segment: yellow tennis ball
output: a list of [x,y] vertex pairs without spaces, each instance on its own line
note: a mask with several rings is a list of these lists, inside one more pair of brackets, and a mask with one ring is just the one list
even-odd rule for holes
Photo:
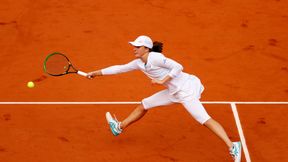
[[27,83],[27,87],[30,88],[34,88],[35,86],[34,82],[30,81]]

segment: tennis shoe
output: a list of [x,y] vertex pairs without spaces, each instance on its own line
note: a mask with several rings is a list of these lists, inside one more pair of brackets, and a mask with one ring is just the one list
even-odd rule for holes
[[106,119],[110,127],[111,131],[114,136],[117,136],[122,133],[122,129],[120,127],[121,121],[120,123],[114,115],[114,119],[111,115],[110,112],[106,112]]
[[233,145],[231,149],[230,148],[230,153],[234,160],[234,162],[240,162],[241,160],[241,142],[233,142]]

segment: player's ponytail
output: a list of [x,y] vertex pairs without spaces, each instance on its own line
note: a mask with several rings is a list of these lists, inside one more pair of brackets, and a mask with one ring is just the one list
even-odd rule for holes
[[163,49],[163,43],[161,42],[155,41],[154,43],[153,41],[153,46],[151,50],[149,50],[153,52],[157,52],[161,53]]

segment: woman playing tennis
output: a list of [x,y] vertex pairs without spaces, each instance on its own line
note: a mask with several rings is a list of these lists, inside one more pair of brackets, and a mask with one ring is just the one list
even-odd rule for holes
[[241,142],[232,142],[228,137],[224,129],[219,123],[209,116],[199,99],[204,88],[200,81],[196,76],[183,72],[183,68],[181,64],[171,59],[166,57],[161,53],[163,45],[161,42],[154,42],[147,36],[139,36],[135,41],[129,42],[133,47],[135,59],[128,63],[123,65],[117,65],[88,73],[88,78],[94,78],[95,76],[110,75],[122,73],[134,70],[140,70],[152,80],[150,81],[154,84],[164,85],[167,89],[160,91],[149,97],[143,99],[140,105],[135,108],[128,117],[121,122],[111,116],[109,112],[106,113],[106,118],[113,134],[116,136],[120,134],[130,125],[143,117],[149,109],[159,106],[167,105],[175,103],[180,103],[191,115],[196,121],[205,126],[222,140],[223,140],[229,149],[231,155],[237,162],[241,160]]

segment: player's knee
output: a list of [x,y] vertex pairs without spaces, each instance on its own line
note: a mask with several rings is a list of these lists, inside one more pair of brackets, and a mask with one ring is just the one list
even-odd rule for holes
[[141,102],[141,104],[137,106],[138,111],[140,111],[145,112],[149,110],[145,109],[144,105],[142,103]]
[[208,123],[211,118],[209,115],[205,115],[203,116],[195,117],[196,120],[202,125],[206,125],[207,123],[207,121]]
[[203,121],[202,125],[207,126],[209,126],[213,120],[211,117],[205,121]]

